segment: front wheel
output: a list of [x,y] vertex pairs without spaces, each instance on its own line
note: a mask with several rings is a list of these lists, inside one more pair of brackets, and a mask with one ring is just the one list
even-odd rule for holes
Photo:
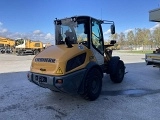
[[20,52],[19,50],[17,55],[22,56],[24,55],[24,52],[20,50]]
[[1,50],[1,53],[4,54],[6,52],[3,50]]
[[119,60],[118,65],[117,63],[117,68],[114,70],[117,70],[113,73],[115,74],[110,74],[110,79],[115,83],[121,83],[123,80],[125,72],[125,67],[123,61]]
[[101,92],[102,86],[102,76],[100,72],[97,68],[94,68],[90,70],[87,75],[85,82],[85,91],[83,95],[82,95],[84,99],[92,101],[98,98]]

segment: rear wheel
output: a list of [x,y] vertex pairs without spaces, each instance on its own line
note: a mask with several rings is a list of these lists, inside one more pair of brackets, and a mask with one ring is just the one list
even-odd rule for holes
[[39,53],[39,50],[34,50],[33,54],[36,55]]
[[146,61],[146,65],[152,65],[152,63],[148,61]]
[[123,80],[125,72],[125,67],[123,61],[119,60],[119,61],[115,70],[114,74],[111,73],[110,76],[111,80],[115,83],[121,83]]
[[24,53],[21,49],[19,52],[18,50],[18,55],[23,56],[24,54]]
[[97,68],[94,68],[90,70],[86,78],[85,85],[85,91],[83,95],[82,95],[84,99],[92,101],[98,98],[101,92],[102,86],[102,76],[100,72]]

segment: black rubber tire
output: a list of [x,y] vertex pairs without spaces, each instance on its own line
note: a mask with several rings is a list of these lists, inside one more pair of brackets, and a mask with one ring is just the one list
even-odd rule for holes
[[121,83],[123,80],[125,72],[125,67],[123,61],[119,60],[118,64],[117,65],[116,71],[115,71],[113,75],[111,72],[110,76],[110,79],[115,83]]
[[3,54],[6,52],[3,50],[0,52]]
[[18,54],[19,56],[23,56],[24,54],[24,52],[23,51],[19,51]]
[[61,91],[51,90],[50,88],[50,91],[58,93]]
[[39,53],[39,50],[34,50],[33,54],[36,55]]
[[96,68],[94,68],[90,70],[87,75],[85,82],[85,91],[83,95],[82,93],[82,97],[87,100],[93,101],[97,99],[99,96],[101,92],[102,86],[102,76],[100,72],[101,71]]
[[152,63],[148,61],[146,61],[146,65],[152,65]]

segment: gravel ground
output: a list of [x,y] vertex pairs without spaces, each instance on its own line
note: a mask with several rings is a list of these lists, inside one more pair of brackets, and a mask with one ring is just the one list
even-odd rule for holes
[[151,66],[146,66],[144,60],[144,55],[135,54],[131,54],[121,53],[114,51],[113,54],[121,57],[125,64],[126,68],[126,74],[124,80],[121,84],[116,84],[112,83],[108,75],[104,75],[102,92],[99,98],[95,101],[90,102],[85,100],[78,96],[72,96],[65,94],[55,93],[47,89],[41,88],[28,81],[26,75],[29,70],[31,62],[34,56],[31,55],[27,56],[21,56],[0,54],[0,116],[0,120],[64,120],[159,120],[160,116],[159,112],[160,110],[160,72],[158,68],[154,68]]

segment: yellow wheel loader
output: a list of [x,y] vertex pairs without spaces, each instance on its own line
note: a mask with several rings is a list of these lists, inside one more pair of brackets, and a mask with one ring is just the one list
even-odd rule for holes
[[89,16],[77,16],[63,19],[57,19],[54,21],[55,25],[55,45],[49,47],[34,57],[31,64],[30,71],[28,74],[28,79],[32,82],[36,84],[41,87],[47,88],[53,91],[66,93],[73,94],[77,94],[81,95],[85,99],[93,101],[98,98],[101,92],[102,86],[102,80],[104,73],[109,74],[111,79],[114,83],[121,83],[124,77],[125,67],[123,61],[118,57],[112,57],[111,51],[105,48],[115,44],[115,40],[112,40],[110,45],[104,46],[104,41],[102,28],[101,24],[111,24],[111,33],[114,34],[115,30],[114,22],[112,21],[100,20],[93,18]]

